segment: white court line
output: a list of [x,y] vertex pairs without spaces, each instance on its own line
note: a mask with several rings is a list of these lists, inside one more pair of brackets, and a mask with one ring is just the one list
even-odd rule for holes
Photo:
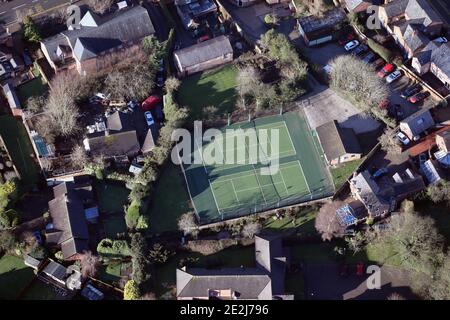
[[294,145],[289,131],[287,126],[285,122],[284,121],[284,125],[286,129],[289,139],[291,143],[292,148],[295,150],[295,146]]
[[[255,175],[253,170],[242,171],[244,172],[233,173],[222,177],[229,177],[234,176],[231,178],[221,179],[219,178],[212,182],[212,184],[224,182],[235,179],[240,178],[242,178]],[[283,168],[285,169],[293,167],[298,167],[298,159],[297,161],[293,161],[285,163],[280,165],[280,169]],[[247,174],[245,173],[250,173],[248,172],[252,172],[251,174]],[[233,177],[237,175],[239,176],[235,177]],[[295,162],[295,165],[291,165],[294,164]]]
[[239,198],[238,198],[236,190],[232,179],[231,182],[235,196],[238,203],[240,203]]
[[195,138],[194,141],[197,147],[197,149],[200,155],[202,162],[206,175],[208,175],[208,172],[206,168],[205,163],[203,159],[203,155],[201,150],[203,149],[199,148],[198,144]]
[[287,197],[288,195],[289,197],[289,191],[288,193],[287,185],[286,185],[284,177],[283,178],[282,168],[279,168],[279,171],[282,178],[283,183],[285,187]]
[[[244,192],[256,189],[259,189],[259,187],[256,187],[252,188],[248,188],[237,190],[238,193]],[[275,183],[263,185],[261,186],[264,187],[271,186],[275,185],[282,184],[282,182],[277,182]]]
[[216,205],[216,207],[220,215],[221,212],[220,210],[221,210],[219,206],[218,205],[215,195],[214,191],[211,184],[210,180],[208,178],[208,182],[210,186],[211,191],[213,195],[214,200]]
[[312,196],[312,194],[310,189],[305,175],[303,169],[299,160],[297,160],[299,166],[303,175],[303,177],[307,186],[309,194],[311,194]]
[[12,10],[15,10],[22,7],[28,5],[26,4],[22,4],[18,6],[12,8]]
[[261,184],[258,178],[258,177],[255,167],[252,165],[255,175],[256,178],[261,191],[261,193],[263,196],[265,202],[267,205],[267,201],[266,199],[263,191],[262,188]]

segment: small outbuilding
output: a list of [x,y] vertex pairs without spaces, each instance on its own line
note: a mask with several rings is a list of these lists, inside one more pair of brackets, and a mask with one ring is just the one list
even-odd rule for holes
[[208,40],[174,52],[174,60],[179,76],[185,76],[223,65],[232,61],[233,59],[233,49],[229,39],[227,36],[222,35],[218,37]]

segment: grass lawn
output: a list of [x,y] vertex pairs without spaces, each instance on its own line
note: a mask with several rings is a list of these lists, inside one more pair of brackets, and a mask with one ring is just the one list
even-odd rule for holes
[[288,217],[284,217],[283,219],[277,219],[275,220],[271,218],[267,219],[264,224],[264,229],[269,229],[273,231],[284,231],[295,228],[300,232],[315,232],[314,223],[315,216],[317,212],[311,208],[305,208],[301,215],[296,217],[293,224],[292,218]]
[[236,85],[236,78],[237,72],[234,66],[229,65],[217,70],[195,74],[186,78],[180,87],[177,95],[179,104],[183,106],[187,106],[190,110],[191,118],[196,119],[202,119],[202,109],[207,106],[216,106],[221,114],[224,114],[233,110],[235,105],[236,97],[236,93],[235,89]]
[[55,300],[57,296],[55,290],[50,284],[46,284],[41,281],[37,280],[33,283],[33,284],[26,292],[22,297],[23,300]]
[[34,276],[33,270],[25,265],[22,259],[14,256],[4,255],[0,260],[0,299],[15,299],[22,289],[26,287],[30,282]]
[[357,160],[351,161],[347,163],[343,164],[338,167],[334,168],[330,168],[330,170],[333,180],[336,189],[340,188],[346,181],[357,167],[361,164],[364,159],[359,159]]
[[121,278],[120,274],[122,266],[122,262],[112,262],[106,265],[102,265],[99,269],[99,271],[97,277],[99,280],[103,281],[112,285],[117,285],[117,284]]
[[189,206],[190,204],[189,196],[185,188],[185,182],[180,168],[171,163],[170,162],[161,174],[153,197],[154,201],[150,204],[148,212],[150,224],[149,222],[149,231],[152,235],[166,231],[172,231],[177,230],[177,221],[180,216],[190,210]]
[[216,254],[208,256],[204,256],[198,253],[191,253],[185,252],[179,253],[169,259],[167,263],[155,267],[155,273],[154,277],[155,281],[155,292],[158,297],[170,297],[171,288],[176,285],[176,270],[179,266],[180,261],[187,259],[195,260],[187,264],[190,267],[198,267],[205,268],[213,265],[218,268],[230,268],[243,266],[246,267],[254,267],[255,265],[254,246],[248,246],[246,247],[236,247],[226,249]]
[[6,115],[4,116],[0,116],[0,132],[11,155],[12,159],[20,174],[23,183],[28,186],[38,183],[40,173],[37,164],[33,161],[34,152],[25,128],[22,123],[11,116]]
[[124,215],[120,215],[112,217],[103,220],[103,223],[105,231],[107,237],[111,239],[115,239],[116,238],[118,233],[123,233],[127,231],[127,228],[125,220]]
[[44,94],[48,89],[48,88],[46,84],[45,85],[41,76],[38,76],[32,80],[25,83],[17,87],[17,94],[21,104],[24,106],[29,98],[33,96],[40,96]]
[[101,181],[97,181],[96,184],[97,195],[99,204],[99,208],[100,212],[105,213],[113,214],[118,213],[124,213],[124,208],[123,210],[124,205],[128,204],[128,196],[130,191],[126,188],[124,184],[116,183]]

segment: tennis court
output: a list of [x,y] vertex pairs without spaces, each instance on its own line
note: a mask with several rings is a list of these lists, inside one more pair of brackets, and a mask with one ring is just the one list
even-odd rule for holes
[[249,122],[237,123],[221,129],[222,135],[217,135],[206,141],[193,141],[191,159],[193,163],[182,166],[188,189],[193,205],[201,223],[205,224],[312,200],[327,197],[335,191],[324,161],[322,149],[317,145],[303,116],[298,111],[282,115],[259,118]]

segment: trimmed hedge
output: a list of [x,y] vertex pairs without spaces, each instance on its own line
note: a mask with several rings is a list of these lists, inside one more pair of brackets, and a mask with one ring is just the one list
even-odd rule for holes
[[128,244],[125,240],[114,240],[107,238],[105,238],[100,241],[97,247],[97,252],[102,256],[110,258],[122,258],[131,256],[131,252],[130,248]]
[[371,50],[372,50],[376,53],[387,62],[391,63],[393,61],[394,57],[393,53],[388,49],[381,45],[377,43],[373,40],[372,39],[368,39],[367,43]]

